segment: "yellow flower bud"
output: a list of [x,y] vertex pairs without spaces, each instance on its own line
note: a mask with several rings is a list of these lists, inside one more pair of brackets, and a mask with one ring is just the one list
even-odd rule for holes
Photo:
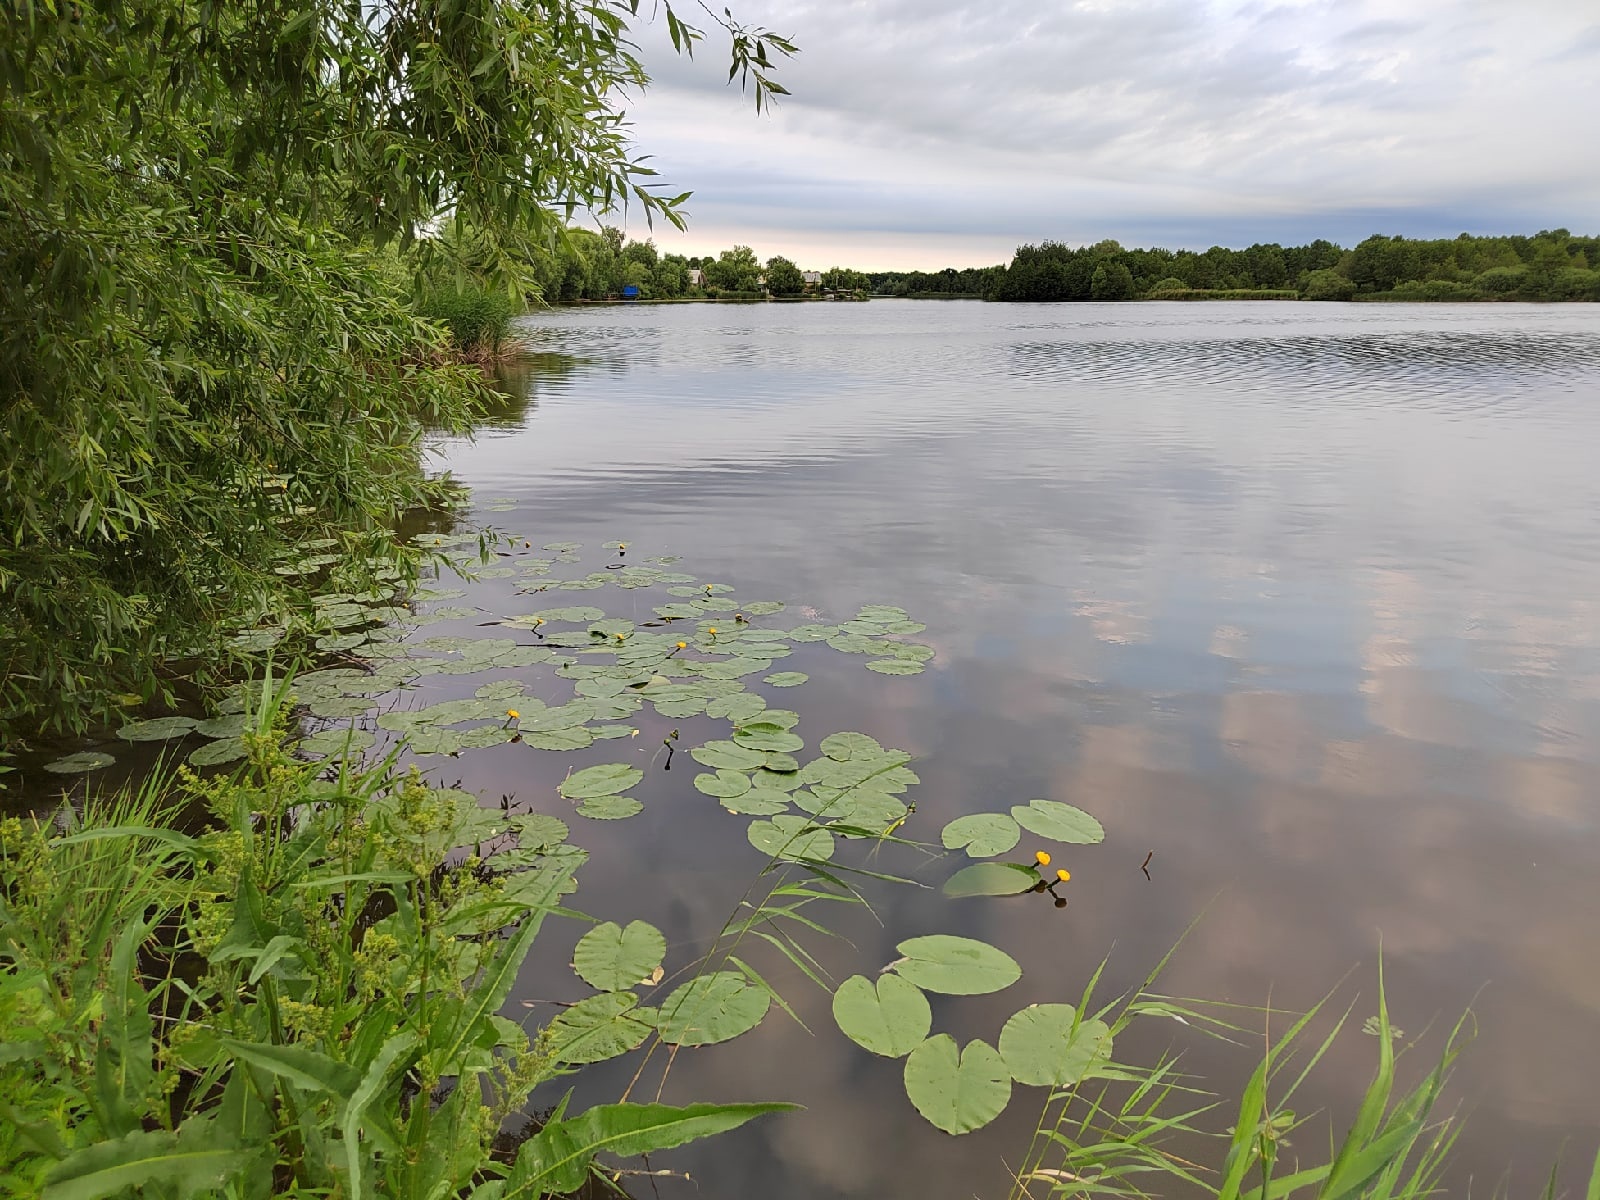
[[1065,882],[1070,880],[1071,876],[1069,871],[1065,869],[1058,869],[1056,873],[1057,880],[1061,882]]
[[708,632],[711,635],[717,635],[718,631],[716,627],[709,627]]
[[513,709],[508,709],[506,712],[508,718],[513,719],[520,719],[520,711]]
[[1051,861],[1051,855],[1045,851],[1041,850],[1036,852],[1035,857],[1036,863],[1040,866],[1048,866]]
[[680,650],[687,648],[687,643],[682,641],[676,642],[676,648]]

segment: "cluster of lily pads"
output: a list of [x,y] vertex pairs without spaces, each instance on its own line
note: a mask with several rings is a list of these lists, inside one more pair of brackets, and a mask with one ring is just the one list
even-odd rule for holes
[[[747,839],[776,871],[809,873],[829,887],[840,884],[833,864],[841,843],[898,841],[914,806],[904,796],[919,781],[908,754],[858,732],[833,732],[806,758],[798,711],[770,706],[761,689],[794,689],[809,676],[780,664],[807,643],[866,658],[866,668],[883,675],[914,675],[935,657],[932,647],[908,639],[925,628],[897,606],[868,605],[844,622],[785,625],[781,601],[740,601],[732,587],[672,569],[671,557],[627,563],[625,543],[614,542],[605,568],[581,575],[563,568],[580,560],[578,544],[554,541],[535,553],[530,540],[462,533],[423,535],[417,547],[475,578],[515,579],[519,611],[494,614],[460,603],[468,593],[445,585],[420,588],[401,606],[393,589],[316,594],[305,622],[319,651],[334,661],[296,676],[291,687],[305,725],[296,751],[305,757],[339,758],[368,751],[386,731],[418,759],[514,742],[536,751],[571,751],[640,733],[633,721],[647,705],[659,717],[726,722],[724,735],[680,748],[675,728],[664,743],[668,755],[684,750],[700,768],[694,788],[747,823]],[[906,940],[875,982],[856,974],[833,991],[833,1013],[841,1031],[871,1053],[905,1059],[905,1088],[914,1105],[934,1126],[954,1134],[980,1127],[1004,1109],[1013,1083],[1064,1085],[1108,1059],[1107,1028],[1061,1004],[1030,1006],[1008,1020],[995,1046],[933,1033],[928,993],[978,994],[1014,984],[1022,969],[1000,949],[970,939],[934,934]],[[564,1010],[543,1029],[542,1046],[553,1060],[578,1066],[630,1052],[652,1037],[670,1046],[707,1045],[735,1039],[761,1022],[778,996],[746,960],[727,953],[651,1005],[640,994],[662,985],[666,942],[653,925],[598,925],[580,940],[572,965],[595,994]],[[450,839],[482,848],[511,890],[577,887],[572,874],[588,858],[559,816],[478,809],[475,798],[461,792]],[[965,814],[943,827],[942,849],[990,861],[1013,850],[1024,832],[1060,843],[1087,844],[1104,838],[1098,821],[1070,805],[1040,798],[1002,812]],[[246,693],[242,686],[225,696],[210,720],[171,715],[127,724],[118,733],[130,742],[206,737],[188,758],[196,766],[224,765],[244,755]],[[612,761],[569,772],[556,791],[583,818],[618,821],[642,812],[640,766]],[[999,896],[1048,886],[1042,852],[1030,863],[978,861],[953,872],[943,888],[950,896]],[[470,696],[411,709],[379,702],[429,676],[517,672],[543,667],[537,696],[526,679],[503,675],[483,681]],[[662,591],[646,617],[613,617],[596,604],[550,604],[554,593],[608,589]],[[233,645],[240,652],[270,654],[285,634],[282,625],[241,631]],[[482,629],[471,635],[425,635],[432,623],[474,618]],[[326,555],[310,554],[284,566],[309,574],[329,566]],[[567,695],[553,695],[552,677],[572,684]]]

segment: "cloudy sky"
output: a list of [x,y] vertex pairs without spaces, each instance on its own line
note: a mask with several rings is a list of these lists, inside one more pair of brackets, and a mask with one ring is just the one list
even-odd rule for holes
[[709,37],[692,64],[672,55],[661,26],[643,32],[644,56],[656,83],[630,110],[639,143],[675,190],[693,189],[690,232],[654,231],[664,249],[703,254],[740,242],[795,258],[804,267],[933,268],[1002,262],[1018,242],[1048,239],[1196,247],[1329,238],[1349,244],[1374,231],[1432,236],[1562,227],[1600,233],[1600,156],[1594,130],[1600,107],[1600,0],[841,0],[735,0],[735,16],[788,34],[803,50],[779,74],[792,93],[773,115],[756,117],[748,99],[725,85],[724,47]]

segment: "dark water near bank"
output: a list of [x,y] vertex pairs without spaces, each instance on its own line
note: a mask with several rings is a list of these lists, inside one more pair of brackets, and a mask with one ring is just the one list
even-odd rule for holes
[[[886,679],[826,651],[784,661],[813,679],[789,695],[811,743],[835,729],[861,729],[917,755],[919,809],[906,833],[931,840],[948,818],[1046,795],[1084,807],[1106,823],[1106,844],[1071,853],[1070,907],[885,890],[877,916],[842,921],[855,946],[821,951],[840,975],[882,966],[904,936],[946,930],[994,940],[1024,964],[1024,981],[999,997],[935,998],[935,1028],[993,1040],[1004,1017],[1027,1000],[1072,1000],[1107,953],[1112,991],[1132,984],[1204,913],[1164,978],[1168,993],[1304,1007],[1345,977],[1358,1024],[1370,1011],[1380,943],[1395,1022],[1414,1035],[1473,1004],[1480,1027],[1453,1090],[1470,1121],[1450,1190],[1535,1192],[1565,1137],[1592,1156],[1600,1123],[1600,380],[1600,307],[1143,305],[1027,307],[878,301],[865,306],[674,306],[558,312],[529,320],[540,348],[558,355],[515,380],[525,398],[472,441],[441,446],[443,460],[479,497],[518,501],[482,518],[541,539],[584,542],[587,571],[601,542],[623,538],[634,556],[681,554],[681,569],[844,620],[865,602],[908,607],[939,654],[923,676]],[[753,1036],[678,1056],[666,1099],[793,1098],[809,1108],[655,1163],[691,1171],[698,1184],[660,1180],[661,1195],[720,1197],[1002,1196],[1035,1118],[1039,1092],[1019,1088],[1005,1116],[984,1133],[950,1140],[923,1123],[903,1096],[899,1064],[862,1054],[835,1031],[820,992],[778,971],[812,1033],[775,1011]],[[646,813],[615,825],[575,820],[574,839],[596,852],[573,903],[603,918],[655,920],[681,963],[735,905],[759,862],[738,820],[691,788],[692,768],[640,789]],[[505,747],[466,755],[435,775],[486,794],[540,794],[523,751]],[[1296,1109],[1347,1106],[1365,1083],[1375,1047],[1355,1031]],[[1189,1068],[1226,1090],[1253,1064],[1252,1051],[1215,1046],[1156,1030],[1124,1054],[1187,1047]],[[564,965],[577,929],[542,950],[518,989],[522,1001],[574,999],[583,992]],[[629,1070],[586,1076],[579,1102],[616,1098]],[[515,612],[506,582],[485,581],[473,598],[493,612]],[[584,762],[621,757],[600,745]]]

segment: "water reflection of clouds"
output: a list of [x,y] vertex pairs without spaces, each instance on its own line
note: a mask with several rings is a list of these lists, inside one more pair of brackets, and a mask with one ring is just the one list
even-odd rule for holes
[[[923,784],[911,834],[932,839],[947,818],[1044,794],[1082,804],[1106,822],[1107,846],[1073,855],[1074,899],[1059,921],[999,903],[949,907],[920,893],[884,902],[884,926],[850,926],[862,957],[832,960],[846,973],[884,962],[898,936],[939,926],[997,939],[1027,964],[1029,988],[1065,999],[1115,940],[1117,980],[1135,980],[1210,903],[1169,977],[1170,991],[1250,1002],[1310,1003],[1383,941],[1399,1022],[1411,1031],[1459,1010],[1483,982],[1482,1034],[1460,1076],[1481,1112],[1468,1159],[1495,1168],[1520,1143],[1552,1149],[1567,1126],[1600,1122],[1594,1091],[1600,901],[1593,868],[1600,814],[1600,483],[1590,465],[1598,418],[1570,386],[1594,375],[1593,314],[1527,309],[1528,336],[1484,336],[1506,312],[1443,310],[1179,314],[1177,331],[1129,310],[1038,310],[1017,330],[1018,309],[873,304],[863,311],[582,313],[555,340],[573,352],[612,355],[612,370],[563,378],[525,436],[456,450],[457,472],[490,492],[519,494],[550,537],[634,537],[687,557],[685,568],[812,603],[837,620],[862,602],[902,603],[926,621],[939,658],[916,680],[878,680],[803,647],[790,662],[814,676],[796,700],[808,729],[861,728],[916,753]],[[683,1057],[680,1095],[795,1095],[812,1110],[702,1160],[752,1195],[910,1195],[994,1190],[1031,1117],[1016,1100],[1003,1131],[968,1142],[926,1137],[901,1095],[897,1065],[863,1058],[839,1039],[812,998],[813,1039],[778,1017],[750,1043]],[[673,770],[671,784],[636,821],[582,830],[597,862],[648,889],[677,948],[706,936],[744,887],[725,864],[744,851],[743,829]],[[526,767],[497,750],[462,760],[462,774],[488,794]],[[1020,998],[948,1009],[964,1036],[989,1036]],[[1346,1101],[1369,1067],[1361,1054],[1338,1056],[1319,1102]],[[1419,334],[1340,345],[1350,332],[1386,322],[1417,325]],[[1064,346],[1025,377],[1005,345]],[[578,895],[599,916],[638,915],[636,902]],[[1152,849],[1152,882],[1137,870]]]

